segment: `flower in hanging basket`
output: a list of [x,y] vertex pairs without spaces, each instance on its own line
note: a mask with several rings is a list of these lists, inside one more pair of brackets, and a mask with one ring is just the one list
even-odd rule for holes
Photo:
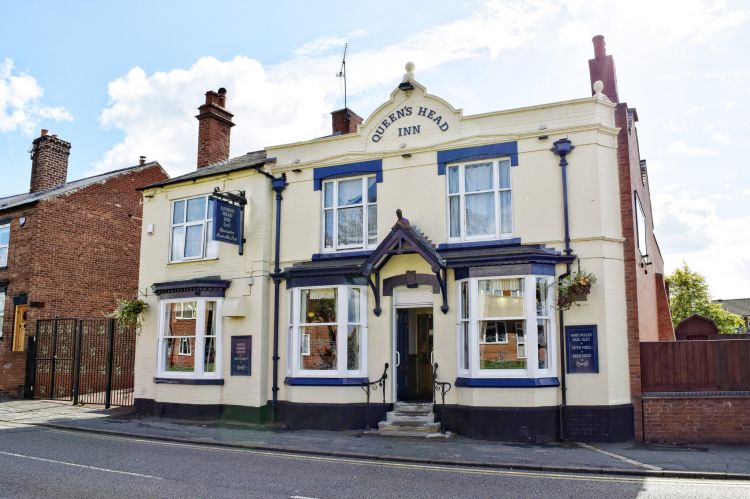
[[558,282],[558,297],[556,302],[558,309],[565,310],[569,310],[576,302],[584,299],[590,294],[592,285],[596,282],[596,278],[594,274],[579,270],[579,271],[572,274],[564,278]]
[[141,315],[148,310],[148,304],[139,299],[117,299],[116,301],[117,305],[114,311],[107,315],[110,317],[116,319],[120,326],[127,328],[134,328],[139,334],[142,325],[141,322]]

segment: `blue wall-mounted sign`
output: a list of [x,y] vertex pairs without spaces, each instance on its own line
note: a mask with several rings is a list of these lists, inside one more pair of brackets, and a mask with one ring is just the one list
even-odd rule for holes
[[213,230],[212,239],[218,241],[234,244],[239,246],[239,254],[243,255],[244,233],[243,235],[244,219],[244,205],[239,205],[231,203],[219,198],[216,192],[212,197],[213,205]]
[[233,376],[251,376],[252,336],[231,336],[231,365],[230,374]]
[[597,325],[588,325],[586,326],[569,326],[565,327],[567,373],[599,373],[598,360]]

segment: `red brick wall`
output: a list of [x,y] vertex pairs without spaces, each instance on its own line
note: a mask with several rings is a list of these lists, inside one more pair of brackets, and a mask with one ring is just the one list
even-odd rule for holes
[[645,441],[650,442],[742,444],[750,444],[750,396],[716,397],[702,397],[697,394],[687,398],[660,398],[644,397],[643,402],[643,415],[645,430]]
[[30,186],[30,192],[37,192],[46,190],[66,184],[68,165],[68,159],[70,152],[71,144],[59,138],[55,135],[46,135],[46,131],[42,130],[43,135],[34,140],[32,144],[32,166]]
[[[8,282],[6,294],[4,317],[2,327],[2,340],[0,340],[0,395],[8,391],[17,394],[23,390],[25,374],[25,352],[12,352],[13,329],[15,312],[13,304],[13,296],[25,292],[29,289],[30,275],[28,271],[28,264],[32,257],[31,244],[33,237],[33,206],[27,206],[19,209],[0,213],[0,219],[11,218],[10,238],[8,252],[8,263],[6,268],[0,270],[0,281]],[[19,221],[21,217],[26,217],[25,227],[21,227]]]
[[[29,302],[43,303],[43,307],[29,307],[27,335],[35,334],[35,320],[55,317],[102,318],[113,309],[117,298],[135,298],[137,294],[142,208],[142,194],[135,189],[168,178],[160,166],[153,165],[140,170],[129,172],[71,193],[40,202],[24,211],[13,214],[8,269],[0,272],[0,278],[9,280],[5,313],[10,319],[3,322],[4,335],[0,352],[0,393],[22,394],[25,374],[25,353],[10,353],[12,343],[12,296],[27,292]],[[21,229],[17,216],[26,215],[26,225]]]

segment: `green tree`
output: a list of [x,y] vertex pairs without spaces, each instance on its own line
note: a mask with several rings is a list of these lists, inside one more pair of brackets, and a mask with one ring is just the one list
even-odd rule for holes
[[673,325],[676,327],[679,322],[694,314],[699,314],[711,319],[717,324],[720,333],[727,334],[736,333],[738,328],[744,324],[741,316],[725,311],[719,303],[711,303],[708,285],[704,277],[696,272],[692,272],[685,262],[682,268],[676,269],[666,280],[669,286],[670,304]]

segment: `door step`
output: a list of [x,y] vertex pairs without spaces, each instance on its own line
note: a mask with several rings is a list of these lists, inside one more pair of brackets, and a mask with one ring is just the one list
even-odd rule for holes
[[386,420],[379,422],[377,430],[369,431],[365,434],[372,435],[376,435],[394,437],[443,438],[449,438],[449,433],[444,434],[440,432],[441,428],[440,423],[435,421],[435,416],[432,403],[418,403],[396,402],[392,411],[386,413]]

